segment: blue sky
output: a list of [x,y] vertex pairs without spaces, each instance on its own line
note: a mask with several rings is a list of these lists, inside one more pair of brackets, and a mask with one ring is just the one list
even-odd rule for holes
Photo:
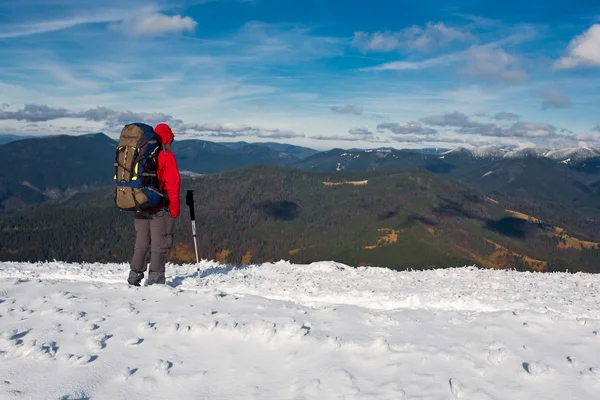
[[79,134],[102,131],[115,137],[124,124],[136,121],[172,124],[178,139],[199,138],[217,141],[276,141],[309,146],[319,149],[361,147],[557,147],[600,146],[600,5],[580,0],[479,2],[475,1],[302,0],[124,1],[4,0],[0,4],[0,133],[43,135],[60,133]]

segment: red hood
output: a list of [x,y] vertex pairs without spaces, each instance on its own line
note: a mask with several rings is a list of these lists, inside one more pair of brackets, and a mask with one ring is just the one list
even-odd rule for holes
[[162,123],[157,125],[155,129],[154,129],[160,143],[165,145],[170,143],[174,137],[174,135],[171,129],[167,124]]

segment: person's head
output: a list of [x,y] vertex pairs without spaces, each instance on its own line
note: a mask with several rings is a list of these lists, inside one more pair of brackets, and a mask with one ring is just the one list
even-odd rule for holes
[[161,123],[156,126],[154,130],[160,143],[165,146],[170,146],[172,143],[174,139],[174,135],[171,129],[167,124]]

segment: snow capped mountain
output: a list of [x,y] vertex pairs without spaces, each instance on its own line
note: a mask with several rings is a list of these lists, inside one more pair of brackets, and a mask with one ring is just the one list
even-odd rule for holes
[[583,161],[591,158],[600,157],[600,149],[588,148],[589,147],[561,149],[531,148],[519,149],[506,149],[498,147],[484,147],[469,149],[460,147],[443,153],[445,155],[452,153],[457,154],[467,154],[477,158],[514,158],[537,157],[546,157],[558,161],[562,161],[569,159],[573,162]]
[[475,148],[470,151],[473,156],[478,158],[491,157],[497,158],[502,157],[506,155],[506,150],[496,147],[482,147],[480,148]]
[[563,149],[550,150],[543,156],[556,160],[561,160],[570,159],[573,161],[582,161],[590,158],[599,157],[600,155],[600,149],[596,149],[585,147],[581,148]]
[[444,156],[451,154],[458,154],[473,155],[472,150],[463,147],[459,147],[457,148],[451,149],[443,152],[439,155]]
[[195,265],[167,265],[168,286],[130,287],[126,284],[127,264],[0,263],[0,398],[5,399],[257,399],[515,399],[596,399],[600,382],[600,311],[597,306],[600,276],[587,274],[544,274],[472,268],[400,272],[370,267],[353,268],[330,261],[298,266],[287,262],[233,268],[206,261],[199,264],[201,275],[197,277]]
[[536,157],[545,157],[549,151],[548,149],[536,148],[526,148],[524,149],[510,150],[505,153],[504,157],[509,158],[515,158]]

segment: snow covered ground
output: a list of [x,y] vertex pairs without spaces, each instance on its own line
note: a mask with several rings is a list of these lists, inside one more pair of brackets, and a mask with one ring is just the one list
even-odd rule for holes
[[192,265],[168,265],[168,286],[131,288],[125,282],[128,267],[124,264],[69,264],[56,262],[35,264],[0,263],[0,399],[455,399],[596,399],[600,397],[600,275],[539,274],[462,268],[443,270],[399,272],[375,268],[355,269],[331,262],[297,265],[284,262],[234,269],[203,261],[199,280]]

